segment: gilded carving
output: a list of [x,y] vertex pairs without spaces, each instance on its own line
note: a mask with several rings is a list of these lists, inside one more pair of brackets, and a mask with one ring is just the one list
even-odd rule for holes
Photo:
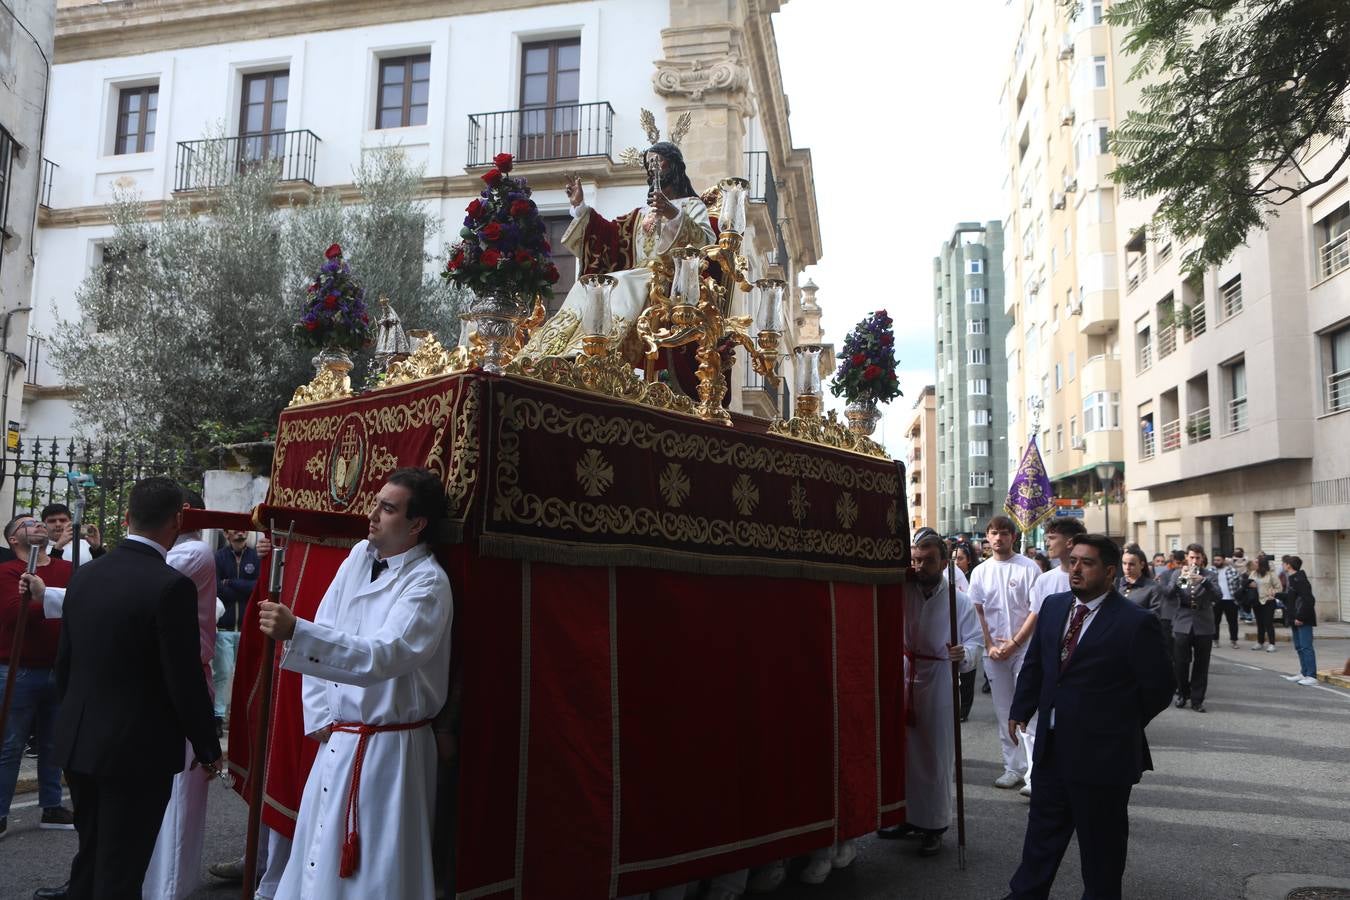
[[[448,509],[452,516],[467,510],[477,478],[480,452],[479,439],[479,392],[471,386],[466,392],[455,422],[454,438],[449,461],[449,470],[446,480],[446,488],[449,505]],[[438,438],[436,445],[438,454],[442,443]]]
[[837,421],[833,409],[827,417],[811,416],[793,418],[789,420],[775,419],[770,422],[769,433],[880,458],[889,458],[884,448],[869,438],[854,433],[845,425]]
[[467,370],[471,363],[468,351],[460,346],[448,351],[432,334],[428,334],[420,343],[411,356],[389,366],[381,388],[394,387],[414,381],[432,378]]
[[288,404],[289,408],[351,397],[350,379],[346,374],[330,369],[325,369],[307,384],[297,388]]

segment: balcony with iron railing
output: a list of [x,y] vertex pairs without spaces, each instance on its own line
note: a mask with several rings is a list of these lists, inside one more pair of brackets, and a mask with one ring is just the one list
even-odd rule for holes
[[1132,293],[1147,276],[1148,272],[1147,256],[1141,253],[1127,264],[1127,293]]
[[309,130],[267,132],[258,134],[178,142],[175,171],[175,193],[217,189],[230,183],[240,174],[252,168],[267,165],[275,167],[279,182],[299,182],[314,185],[320,139]]
[[1207,329],[1207,315],[1203,304],[1198,302],[1196,304],[1183,310],[1183,338],[1188,343],[1203,334]]
[[1151,429],[1146,431],[1141,431],[1141,460],[1149,460],[1155,457],[1156,451],[1156,440],[1154,432]]
[[1136,371],[1140,374],[1153,366],[1153,352],[1151,342],[1145,337],[1144,341],[1137,346]]
[[1161,327],[1158,332],[1158,358],[1162,359],[1172,354],[1176,348],[1176,328],[1174,324],[1169,323]]
[[781,412],[779,392],[781,388],[776,388],[769,385],[764,376],[757,372],[748,365],[744,366],[743,394],[747,401],[746,406],[750,407],[752,399],[756,404],[767,403],[774,413]]
[[39,199],[39,205],[47,209],[51,209],[51,196],[55,179],[56,170],[60,166],[49,159],[43,158],[41,168],[41,179]]
[[1161,430],[1161,452],[1165,453],[1179,449],[1181,445],[1181,424],[1180,419],[1174,419],[1168,422],[1163,423]]
[[469,114],[467,166],[472,167],[489,166],[498,153],[512,154],[517,162],[535,162],[600,157],[612,158],[613,142],[613,109],[607,101],[535,107]]
[[1350,368],[1327,376],[1326,381],[1326,413],[1338,412],[1350,408]]
[[1186,432],[1188,443],[1194,444],[1209,440],[1211,436],[1210,408],[1207,406],[1190,413],[1187,417]]
[[1247,430],[1248,424],[1248,407],[1246,396],[1232,399],[1228,404],[1227,419],[1228,433],[1234,433]]
[[1350,232],[1343,232],[1324,243],[1319,249],[1319,278],[1325,279],[1337,274],[1350,266]]

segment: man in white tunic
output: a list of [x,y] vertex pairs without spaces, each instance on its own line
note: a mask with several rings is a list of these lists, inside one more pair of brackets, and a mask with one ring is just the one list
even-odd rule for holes
[[376,897],[432,900],[434,893],[431,843],[436,770],[436,745],[430,725],[448,696],[452,603],[449,579],[425,543],[444,514],[444,489],[438,476],[425,469],[399,469],[380,490],[370,515],[369,539],[354,546],[319,605],[313,622],[298,620],[284,605],[262,602],[259,627],[268,635],[287,642],[281,665],[304,675],[302,690],[306,734],[323,743],[305,784],[290,856],[277,893],[278,900],[363,900]]
[[[1070,591],[1069,570],[1069,559],[1072,537],[1086,533],[1085,527],[1079,519],[1067,517],[1057,517],[1045,525],[1047,556],[1059,563],[1056,567],[1039,575],[1032,587],[1031,600],[1031,613],[1038,617],[1045,598],[1051,595]],[[1034,713],[1020,737],[1025,753],[1026,765],[1025,782],[1019,792],[1024,796],[1031,796],[1032,786],[1033,754],[1037,717]]]
[[960,662],[962,671],[973,671],[983,648],[980,624],[968,595],[959,589],[956,594],[958,644],[951,643],[950,602],[946,564],[949,550],[940,535],[926,527],[915,533],[911,549],[911,574],[905,586],[904,603],[907,724],[905,747],[907,824],[879,831],[882,838],[896,838],[916,831],[921,837],[920,856],[936,855],[952,818],[951,798],[954,770],[953,700],[951,662]]
[[970,597],[980,621],[988,653],[985,663],[985,671],[989,681],[1005,771],[993,782],[996,787],[1008,789],[1019,787],[1023,783],[1026,767],[1024,755],[1007,732],[1005,725],[1028,642],[1035,628],[1036,616],[1031,607],[1031,587],[1042,572],[1037,564],[1023,555],[1012,552],[1015,527],[1007,516],[996,516],[990,520],[985,531],[992,554],[974,569],[970,577]]
[[[171,794],[142,889],[143,900],[180,900],[189,896],[198,886],[204,837],[208,789],[211,776],[209,770],[192,767],[194,753],[190,743],[185,743],[185,770],[174,776]],[[197,614],[199,629],[199,655],[208,691],[214,689],[211,669],[216,633],[216,572],[213,552],[202,539],[199,531],[181,533],[167,555],[166,562],[193,581],[197,596]],[[202,498],[193,491],[184,491],[189,507],[204,509]]]

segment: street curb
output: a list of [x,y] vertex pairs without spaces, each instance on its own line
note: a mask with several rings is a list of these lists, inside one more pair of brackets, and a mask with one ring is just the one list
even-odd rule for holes
[[1250,876],[1246,879],[1245,886],[1244,900],[1285,900],[1291,892],[1302,888],[1319,887],[1350,889],[1350,879],[1322,875],[1294,873],[1271,873]]
[[1335,671],[1319,672],[1317,677],[1319,681],[1338,687],[1345,689],[1350,689],[1350,677]]

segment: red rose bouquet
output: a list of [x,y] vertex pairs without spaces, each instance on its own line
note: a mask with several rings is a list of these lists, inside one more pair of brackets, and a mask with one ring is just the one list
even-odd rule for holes
[[879,310],[858,323],[845,339],[842,351],[837,356],[841,361],[830,390],[835,396],[844,397],[847,402],[888,402],[901,394],[898,384],[894,346],[893,322],[885,310]]
[[551,292],[552,286],[559,278],[559,273],[552,261],[545,227],[525,178],[510,177],[513,161],[512,155],[503,153],[494,157],[494,167],[481,176],[486,186],[478,197],[468,205],[459,241],[450,248],[450,257],[442,277],[480,294],[493,291],[533,297],[538,294]]
[[320,348],[329,347],[357,350],[367,345],[372,338],[368,311],[364,302],[364,290],[352,276],[348,264],[343,258],[342,247],[333,243],[325,252],[325,262],[306,289],[307,298],[302,316],[294,325],[294,331],[304,344]]

